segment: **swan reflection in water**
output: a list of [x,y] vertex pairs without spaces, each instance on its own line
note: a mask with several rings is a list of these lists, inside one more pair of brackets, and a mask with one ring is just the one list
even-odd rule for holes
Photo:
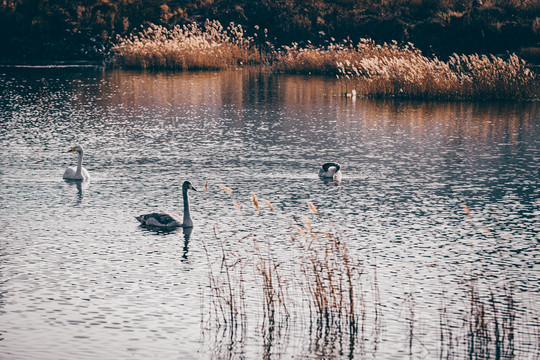
[[183,233],[184,240],[184,244],[182,250],[182,261],[188,261],[189,245],[190,238],[194,227],[187,227],[181,228],[183,227],[170,228],[150,226],[138,226],[143,231],[147,231],[156,234],[165,236],[178,234]]
[[331,187],[338,187],[342,185],[341,180],[337,180],[330,178],[321,178],[322,181],[326,186]]
[[82,203],[82,201],[84,197],[84,193],[88,188],[90,183],[89,179],[82,180],[78,180],[64,179],[65,182],[70,186],[75,186],[77,190],[77,199],[76,203],[78,204]]
[[183,261],[188,259],[189,246],[189,242],[193,228],[191,227],[187,228],[183,228],[184,240],[184,244],[182,257]]

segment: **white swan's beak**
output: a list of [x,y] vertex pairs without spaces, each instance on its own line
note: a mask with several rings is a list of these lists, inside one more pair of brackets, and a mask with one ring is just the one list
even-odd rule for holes
[[69,150],[68,149],[68,153],[76,150],[76,148],[74,147]]

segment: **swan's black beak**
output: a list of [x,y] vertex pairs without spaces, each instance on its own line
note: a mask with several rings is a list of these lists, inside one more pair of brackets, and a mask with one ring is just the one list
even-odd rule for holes
[[198,191],[192,186],[189,188],[194,191]]

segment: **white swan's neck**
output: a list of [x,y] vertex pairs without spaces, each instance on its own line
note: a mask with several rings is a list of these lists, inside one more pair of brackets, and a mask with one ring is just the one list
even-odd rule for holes
[[77,162],[76,174],[74,174],[78,177],[82,176],[82,169],[83,155],[83,151],[79,152],[78,163]]
[[183,215],[183,226],[186,227],[192,227],[193,223],[190,214],[190,206],[189,202],[188,189],[184,187],[182,192],[183,198],[183,204],[184,208]]

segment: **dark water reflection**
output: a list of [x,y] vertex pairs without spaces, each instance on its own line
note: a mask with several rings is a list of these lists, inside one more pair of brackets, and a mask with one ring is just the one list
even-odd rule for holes
[[[512,285],[516,309],[516,357],[537,356],[540,210],[540,116],[538,103],[428,103],[338,98],[341,85],[332,79],[297,77],[246,71],[211,73],[159,74],[83,69],[0,69],[0,223],[0,352],[9,358],[60,358],[131,357],[135,358],[288,357],[326,358],[333,355],[390,358],[439,356],[442,303],[449,310],[444,325],[455,336],[468,336],[463,321],[469,315],[469,281],[476,278],[477,290],[488,296],[491,289],[504,305],[504,286]],[[263,318],[257,284],[245,278],[247,329],[235,332],[223,326],[216,330],[207,317],[211,297],[208,288],[208,259],[219,264],[222,247],[242,259],[247,273],[252,273],[250,242],[240,239],[249,233],[271,244],[271,252],[283,262],[282,270],[296,258],[290,247],[291,214],[309,216],[315,229],[336,231],[349,245],[372,280],[363,289],[369,298],[376,264],[381,309],[377,320],[368,312],[363,336],[350,337],[350,332],[321,328],[297,317],[257,330]],[[191,233],[182,230],[163,233],[141,229],[134,217],[142,212],[166,209],[182,212],[181,183],[189,178],[200,191],[191,197],[195,227]],[[88,183],[62,181],[63,170],[77,161],[64,152],[76,143],[86,147],[85,166],[93,177]],[[338,183],[318,180],[317,169],[324,161],[339,161],[343,166],[343,180]],[[261,215],[252,206],[251,191],[281,211],[271,211],[261,202]],[[471,349],[457,343],[446,353],[461,358]],[[311,214],[306,201],[314,203],[321,213]],[[218,184],[231,188],[234,194],[228,195]],[[243,211],[237,212],[232,200],[236,200]]]

